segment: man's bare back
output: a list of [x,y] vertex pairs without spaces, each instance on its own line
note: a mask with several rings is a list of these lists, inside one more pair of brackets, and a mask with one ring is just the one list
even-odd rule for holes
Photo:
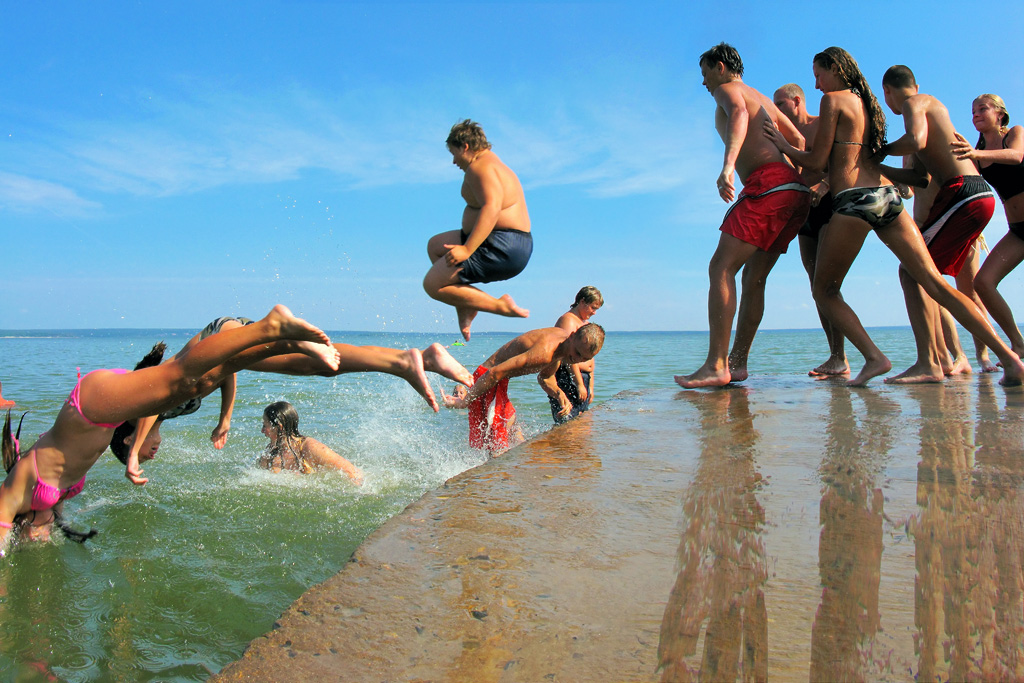
[[939,185],[943,184],[953,177],[978,174],[974,164],[968,160],[957,160],[951,149],[951,143],[956,140],[956,131],[946,107],[935,97],[923,93],[908,98],[904,104],[904,119],[909,114],[911,118],[907,130],[916,136],[921,125],[920,118],[923,113],[923,147],[915,153],[929,174],[933,176]]
[[[951,147],[957,135],[947,109],[936,97],[919,92],[916,82],[897,85],[883,80],[884,101],[894,113],[903,117],[905,126],[904,135],[883,147],[878,156],[903,156],[912,155],[916,161],[910,173],[891,175],[887,172],[888,177],[920,187],[927,187],[929,174],[941,186],[954,177],[979,174],[972,161],[965,159],[957,159]],[[892,67],[887,73],[887,78],[892,70],[906,67]]]

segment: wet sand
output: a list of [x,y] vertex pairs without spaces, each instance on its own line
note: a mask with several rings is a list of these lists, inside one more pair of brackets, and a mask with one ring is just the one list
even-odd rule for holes
[[972,376],[930,386],[851,389],[801,378],[754,378],[751,386],[698,391],[658,390],[620,395],[583,417],[445,483],[371,534],[340,573],[305,594],[214,681],[668,681],[776,678],[782,680],[1024,679],[1024,528],[1024,391],[998,387],[993,376]]

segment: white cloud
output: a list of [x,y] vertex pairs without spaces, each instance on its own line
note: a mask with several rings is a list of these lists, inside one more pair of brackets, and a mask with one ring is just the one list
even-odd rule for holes
[[231,92],[190,82],[182,85],[185,92],[164,95],[146,94],[122,112],[120,120],[62,121],[32,137],[39,142],[16,144],[7,162],[49,180],[51,186],[74,186],[82,193],[126,194],[144,197],[188,194],[220,186],[293,180],[309,170],[337,174],[340,183],[352,188],[451,181],[452,175],[442,142],[456,110],[471,110],[474,118],[483,122],[492,139],[500,138],[499,152],[530,186],[583,185],[596,196],[622,196],[671,190],[687,183],[712,157],[711,115],[708,109],[684,105],[680,98],[661,98],[662,110],[650,110],[650,98],[639,97],[610,105],[601,92],[570,91],[551,81],[484,95],[463,84],[454,92],[426,84],[412,91],[383,87],[326,95],[293,88],[267,94]]
[[60,216],[78,216],[98,209],[100,204],[79,197],[73,189],[51,182],[0,171],[0,209],[9,209],[17,211],[45,211]]

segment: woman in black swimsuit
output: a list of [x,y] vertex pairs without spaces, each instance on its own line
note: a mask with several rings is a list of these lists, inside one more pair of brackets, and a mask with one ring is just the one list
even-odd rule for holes
[[1019,355],[1024,352],[1024,339],[1015,322],[1014,314],[997,288],[1002,279],[1024,260],[1024,164],[1024,126],[1008,127],[1009,116],[1002,98],[992,94],[983,94],[975,99],[972,106],[972,120],[979,133],[978,146],[972,147],[968,141],[958,134],[957,141],[951,144],[959,159],[968,159],[974,161],[983,177],[996,191],[1004,205],[1009,231],[989,253],[974,281],[975,288],[994,319],[1008,336],[1012,350]]

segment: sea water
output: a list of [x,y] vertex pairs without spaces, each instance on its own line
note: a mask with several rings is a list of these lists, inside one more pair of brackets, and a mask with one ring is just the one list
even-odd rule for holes
[[[468,447],[465,411],[433,412],[403,380],[380,374],[352,374],[326,380],[245,372],[238,375],[238,392],[228,445],[218,452],[208,439],[218,417],[219,394],[210,395],[198,413],[163,424],[163,442],[156,459],[144,465],[149,484],[135,488],[124,477],[124,467],[109,453],[90,471],[85,491],[65,505],[66,516],[77,529],[96,528],[100,534],[82,546],[56,537],[53,543],[22,544],[0,562],[0,675],[5,680],[201,680],[238,657],[251,639],[271,629],[277,616],[303,591],[339,571],[362,540],[386,520],[451,476],[484,462],[485,455]],[[76,380],[75,369],[132,367],[156,341],[165,340],[173,353],[195,333],[189,330],[0,331],[0,376],[4,396],[28,412],[22,434],[26,445],[49,426]],[[596,403],[609,400],[620,391],[672,387],[672,375],[694,371],[706,356],[707,333],[611,333],[596,364]],[[365,486],[356,488],[337,472],[302,476],[258,470],[253,463],[267,443],[260,432],[262,408],[276,400],[288,400],[299,410],[301,431],[324,442],[366,472]],[[820,330],[760,332],[750,360],[751,384],[760,376],[803,375],[827,356]],[[552,428],[548,401],[531,376],[512,381],[509,391],[528,439]],[[331,338],[345,343],[408,348],[455,341],[426,335],[337,332]],[[913,341],[908,328],[871,329],[872,336],[900,370],[913,362]],[[485,332],[449,351],[471,371],[513,335]],[[851,348],[850,359],[855,371],[861,360]],[[435,392],[452,384],[436,379]]]

